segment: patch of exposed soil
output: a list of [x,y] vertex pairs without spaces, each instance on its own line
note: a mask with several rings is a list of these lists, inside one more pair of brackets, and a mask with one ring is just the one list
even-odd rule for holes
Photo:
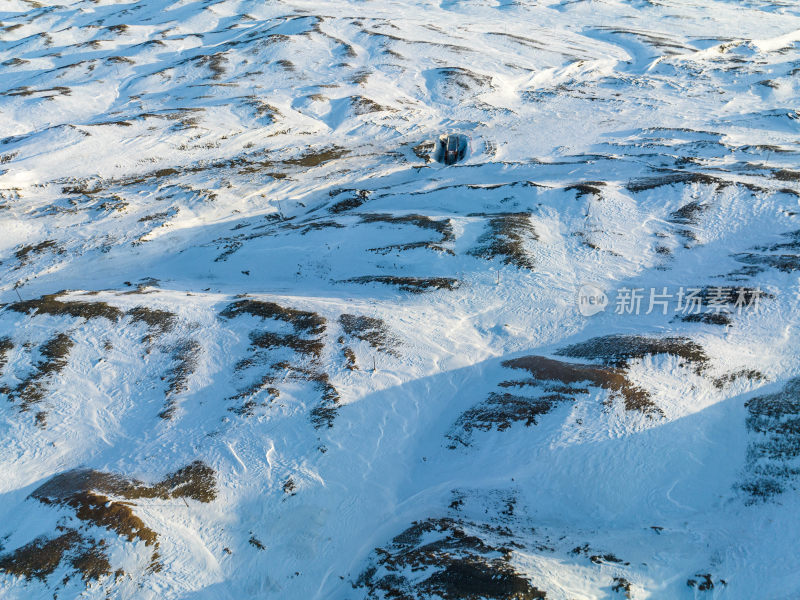
[[188,389],[188,381],[196,369],[204,348],[197,340],[189,340],[183,340],[170,350],[174,364],[168,371],[166,377],[167,383],[166,400],[165,409],[158,415],[164,419],[169,419],[173,417],[177,408],[176,396]]
[[72,569],[67,575],[67,579],[79,572],[85,582],[95,581],[111,573],[111,568],[105,548],[105,543],[84,536],[74,529],[67,529],[55,538],[39,537],[10,553],[0,556],[0,571],[14,576],[21,577],[29,581],[35,578],[43,582],[64,562],[68,563]]
[[275,303],[249,299],[242,299],[230,304],[220,313],[222,317],[231,318],[244,314],[258,317],[262,319],[270,319],[282,321],[289,323],[293,326],[296,332],[304,332],[308,334],[321,334],[325,331],[326,323],[325,318],[316,313],[283,307]]
[[507,393],[493,393],[489,395],[488,399],[464,412],[457,420],[453,429],[447,436],[451,441],[450,448],[455,449],[458,443],[468,447],[470,434],[475,430],[486,431],[503,431],[511,427],[513,423],[524,422],[525,426],[536,425],[540,416],[550,413],[557,404],[573,400],[570,396],[560,393],[547,393],[537,397],[528,397]]
[[2,370],[5,366],[7,361],[7,355],[14,347],[14,345],[10,338],[6,337],[0,337],[0,373],[2,373]]
[[685,366],[689,366],[699,374],[707,368],[709,360],[704,350],[700,345],[688,338],[682,337],[664,337],[658,338],[633,335],[612,335],[592,338],[584,342],[578,343],[559,350],[556,354],[569,357],[599,360],[605,365],[617,367],[625,367],[632,359],[640,359],[648,355],[666,354],[682,358]]
[[417,522],[394,538],[388,546],[374,550],[369,568],[365,569],[353,584],[353,588],[365,591],[368,599],[391,598],[402,600],[433,598],[445,600],[533,600],[546,598],[546,593],[536,587],[511,565],[512,551],[509,547],[494,547],[481,538],[477,527],[453,519],[445,518]]
[[622,397],[624,401],[626,410],[635,410],[653,416],[662,414],[660,409],[655,405],[647,391],[631,383],[627,378],[624,369],[604,365],[582,364],[565,362],[540,356],[528,356],[502,362],[504,367],[527,370],[532,376],[535,382],[557,382],[571,388],[577,384],[588,384],[592,386],[607,390]]
[[459,287],[460,281],[454,278],[442,277],[421,278],[417,277],[385,276],[375,276],[362,276],[344,280],[348,282],[361,284],[378,283],[397,286],[400,290],[415,293],[422,293],[427,291],[444,289],[453,291]]
[[59,246],[55,240],[45,240],[45,241],[32,245],[24,245],[20,247],[15,251],[14,256],[19,262],[21,266],[27,264],[35,257],[48,251],[60,254],[64,253],[63,247]]
[[493,215],[489,218],[487,231],[478,238],[478,246],[470,250],[468,254],[489,260],[501,258],[504,264],[514,265],[519,268],[533,269],[535,264],[525,248],[526,242],[539,240],[530,219],[530,213],[506,213]]
[[[39,347],[41,358],[34,366],[34,371],[13,388],[3,387],[0,392],[7,394],[10,400],[20,402],[20,411],[27,411],[40,402],[45,398],[53,381],[58,374],[67,367],[69,354],[75,343],[67,333],[59,333]],[[41,417],[36,418],[43,423],[44,412]]]
[[797,461],[800,457],[800,378],[795,378],[786,383],[783,389],[778,392],[752,398],[745,403],[748,414],[746,423],[750,436],[746,459],[747,477],[740,487],[749,497],[751,502],[766,501],[787,491],[797,489],[797,482],[800,475],[800,466]]
[[118,320],[124,314],[121,310],[104,302],[94,302],[66,299],[61,301],[67,294],[66,290],[55,294],[44,295],[37,299],[22,301],[10,304],[8,308],[16,312],[36,315],[43,314],[58,316],[70,316],[76,318],[91,319],[101,317],[114,321]]
[[398,339],[391,334],[388,328],[383,320],[372,317],[349,314],[342,314],[339,318],[339,323],[342,327],[346,335],[359,339],[368,343],[375,349],[397,357],[398,353],[395,349],[400,343]]

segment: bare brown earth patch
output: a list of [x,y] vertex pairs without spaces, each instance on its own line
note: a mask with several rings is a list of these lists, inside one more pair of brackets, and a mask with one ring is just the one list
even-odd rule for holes
[[[67,333],[59,333],[39,347],[40,360],[35,364],[33,372],[13,388],[6,387],[0,388],[0,393],[4,393],[13,401],[19,401],[19,409],[23,412],[27,411],[42,401],[46,396],[50,386],[57,375],[67,367],[69,354],[75,343]],[[41,416],[37,415],[37,420],[43,425],[45,412],[41,412]]]
[[626,410],[637,410],[647,414],[655,415],[661,413],[660,409],[653,403],[647,391],[631,383],[622,369],[611,367],[587,364],[570,363],[539,356],[530,356],[503,362],[503,366],[507,367],[527,370],[536,381],[548,381],[562,383],[569,387],[575,384],[586,384],[608,390],[622,397],[625,403]]
[[124,314],[119,308],[112,306],[105,302],[94,301],[74,300],[68,297],[66,290],[55,294],[48,294],[36,299],[11,303],[8,308],[17,312],[35,315],[44,314],[56,316],[68,316],[87,319],[102,317],[115,321]]
[[547,598],[546,593],[536,587],[511,565],[513,549],[509,546],[494,546],[480,538],[480,527],[450,518],[441,518],[415,522],[407,529],[395,537],[389,545],[375,550],[369,565],[352,585],[356,590],[364,590],[368,599],[393,598],[400,600],[430,598],[440,598],[444,600],[533,600]]
[[746,478],[739,486],[748,496],[751,503],[767,501],[785,492],[796,489],[800,470],[798,463],[800,456],[800,377],[787,382],[781,391],[752,398],[745,403],[747,414],[746,425],[750,435],[746,458]]
[[677,356],[683,360],[683,365],[691,368],[699,374],[707,368],[709,359],[704,350],[700,345],[688,338],[682,337],[652,337],[632,335],[612,335],[592,338],[584,342],[578,343],[559,350],[556,354],[576,358],[583,358],[599,360],[605,365],[620,367],[627,365],[631,359],[640,359],[646,356],[663,354]]
[[83,580],[88,582],[97,580],[111,573],[111,568],[103,540],[98,541],[82,535],[75,529],[67,529],[60,535],[50,538],[42,536],[10,553],[0,556],[0,571],[28,580],[35,579],[44,581],[64,562],[68,562],[73,569],[67,576],[68,580],[74,573],[80,573]]
[[27,264],[37,256],[46,252],[51,252],[60,254],[64,254],[64,249],[54,240],[46,240],[37,244],[24,245],[18,248],[14,253],[15,258],[18,260],[21,266]]
[[377,318],[360,315],[346,314],[342,314],[339,318],[339,322],[345,334],[366,342],[375,349],[395,356],[399,353],[394,349],[399,345],[399,340],[392,335],[384,321]]
[[529,241],[536,241],[538,237],[530,220],[530,213],[503,213],[489,216],[487,231],[478,238],[478,246],[469,251],[471,255],[490,260],[500,258],[504,264],[512,265],[520,268],[533,269],[535,264],[525,248],[525,243]]
[[378,283],[397,286],[400,290],[415,293],[421,293],[433,290],[456,290],[460,285],[460,281],[454,278],[446,277],[431,277],[427,278],[400,276],[384,276],[372,275],[352,278],[344,281],[348,282],[361,284]]
[[[502,367],[525,370],[531,375],[530,379],[502,381],[498,385],[502,388],[525,388],[526,395],[504,392],[491,392],[488,398],[462,413],[446,436],[450,440],[449,447],[470,446],[473,431],[504,431],[518,422],[528,426],[536,425],[540,419],[561,405],[575,401],[578,396],[588,394],[592,387],[610,392],[607,402],[620,398],[626,411],[637,411],[650,418],[663,417],[663,412],[647,390],[630,381],[627,371],[630,361],[652,355],[664,354],[678,357],[683,365],[698,374],[704,374],[709,365],[709,359],[702,347],[691,339],[677,336],[661,338],[629,335],[613,335],[594,338],[557,350],[556,355],[595,360],[600,364],[570,362],[543,356],[529,356],[503,361]],[[711,381],[716,387],[721,388],[739,378],[757,379],[763,375],[755,371],[744,371],[726,374]]]
[[[324,336],[327,326],[325,318],[316,313],[282,306],[278,304],[248,298],[238,300],[228,305],[220,314],[228,319],[243,315],[250,315],[266,320],[273,320],[290,324],[295,332],[287,334],[258,329],[250,332],[250,356],[237,363],[236,370],[241,371],[252,368],[260,369],[255,381],[228,399],[237,401],[238,405],[228,409],[241,416],[252,416],[258,406],[266,406],[280,396],[280,382],[285,381],[302,381],[310,383],[320,396],[320,403],[310,411],[310,420],[315,428],[331,427],[338,412],[340,395],[330,380],[330,376],[319,368],[319,361],[325,348]],[[296,358],[291,361],[274,361],[272,352],[290,350]]]
[[172,419],[177,409],[177,396],[188,389],[189,379],[196,369],[203,351],[202,345],[196,340],[189,339],[181,341],[170,350],[173,363],[166,375],[167,385],[165,407],[159,415],[162,419]]
[[[206,503],[216,499],[216,476],[215,471],[199,460],[168,475],[162,480],[152,485],[116,474],[88,469],[77,469],[56,475],[31,493],[31,498],[45,505],[69,508],[77,521],[104,529],[130,542],[139,541],[152,548],[149,570],[160,571],[157,532],[150,528],[134,513],[136,499],[184,500],[190,499]],[[44,581],[61,565],[70,565],[67,579],[78,572],[86,583],[110,575],[112,569],[104,540],[95,538],[76,529],[59,525],[60,535],[53,537],[40,537],[0,557],[0,570],[29,580],[34,578]],[[124,571],[117,569],[116,577],[123,575]]]

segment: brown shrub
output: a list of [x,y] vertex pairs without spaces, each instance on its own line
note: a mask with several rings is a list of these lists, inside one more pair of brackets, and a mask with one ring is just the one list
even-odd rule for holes
[[367,214],[361,215],[361,223],[369,224],[374,223],[401,224],[408,224],[423,229],[433,230],[440,234],[442,238],[437,242],[442,243],[452,241],[455,239],[450,218],[445,218],[437,220],[427,216],[418,214],[398,215],[383,213],[381,214]]
[[491,216],[488,223],[488,230],[478,238],[478,246],[468,252],[471,255],[489,260],[496,258],[502,258],[504,264],[514,265],[519,268],[533,269],[535,264],[525,249],[525,240],[537,240],[538,236],[530,221],[530,213],[504,213]]
[[557,352],[558,355],[578,358],[599,359],[603,364],[618,367],[626,366],[633,359],[639,359],[649,355],[667,354],[681,358],[699,374],[707,368],[709,360],[703,348],[695,342],[686,337],[664,337],[660,338],[631,335],[612,335],[592,338],[586,341],[569,346]]
[[67,558],[75,572],[80,572],[84,581],[96,580],[103,576],[110,574],[110,564],[104,549],[104,544],[83,536],[75,529],[68,529],[55,538],[39,537],[10,553],[0,556],[0,571],[29,580],[34,578],[44,581]]
[[362,276],[344,280],[348,282],[363,284],[374,283],[379,283],[398,286],[399,290],[415,293],[422,293],[427,291],[440,289],[453,290],[457,289],[460,285],[460,281],[454,278],[442,277],[421,278],[417,277],[381,276]]
[[10,304],[8,308],[16,312],[30,314],[32,311],[34,315],[43,314],[58,316],[69,316],[88,320],[93,318],[104,317],[115,322],[123,314],[121,310],[104,302],[91,302],[71,300],[58,300],[66,295],[66,290],[55,294],[44,295],[37,299],[22,301]]
[[511,368],[526,369],[537,381],[556,381],[568,385],[587,382],[597,387],[608,390],[621,396],[624,400],[626,410],[637,410],[649,415],[662,415],[661,411],[652,401],[647,391],[632,384],[628,380],[624,371],[613,367],[584,364],[568,363],[540,356],[529,356],[502,362],[503,366]]
[[15,251],[14,255],[19,261],[21,265],[27,264],[31,259],[31,258],[48,250],[59,253],[63,253],[64,249],[58,245],[55,240],[46,240],[34,245],[23,245]]
[[288,348],[300,354],[313,356],[314,358],[318,359],[324,349],[324,342],[317,338],[308,339],[292,334],[287,334],[283,335],[270,332],[253,332],[250,337],[253,346],[259,348],[268,349],[282,347]]
[[339,322],[346,334],[357,338],[368,343],[377,350],[396,356],[398,353],[394,348],[399,344],[399,340],[392,336],[384,321],[380,319],[366,316],[362,316],[350,314],[342,314],[339,318]]
[[220,314],[227,318],[233,318],[242,314],[247,314],[264,319],[270,319],[283,321],[289,323],[294,327],[296,332],[304,332],[310,334],[320,334],[324,332],[326,324],[325,318],[315,312],[304,311],[283,307],[275,303],[249,299],[242,299],[228,305]]
[[10,338],[6,337],[0,337],[0,371],[3,369],[7,361],[7,355],[14,347],[14,345]]
[[[546,593],[533,585],[510,564],[511,550],[503,547],[494,547],[479,536],[480,526],[451,519],[430,519],[416,523],[394,538],[388,546],[374,551],[370,567],[364,570],[353,585],[356,589],[365,588],[370,598],[379,597],[402,599],[438,597],[447,600],[481,599],[490,600],[534,600],[546,598]],[[467,528],[475,530],[469,533]]]
[[60,333],[43,344],[39,349],[42,359],[36,363],[34,371],[14,388],[3,388],[3,392],[7,393],[11,400],[20,400],[20,411],[26,411],[43,400],[48,393],[48,385],[56,375],[62,371],[68,365],[68,357],[74,343],[70,336],[65,333]]
[[177,404],[175,400],[175,396],[187,390],[189,379],[194,372],[196,368],[203,349],[201,344],[195,340],[184,340],[172,349],[172,356],[174,364],[168,372],[166,378],[168,382],[165,409],[158,415],[164,419],[171,419],[177,409]]

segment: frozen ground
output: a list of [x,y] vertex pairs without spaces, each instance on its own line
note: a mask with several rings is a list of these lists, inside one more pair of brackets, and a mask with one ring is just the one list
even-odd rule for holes
[[[0,596],[7,598],[279,599],[284,600],[677,598],[788,599],[800,597],[797,540],[800,536],[800,355],[799,351],[800,195],[800,10],[794,1],[631,0],[307,1],[3,1],[0,13]],[[446,131],[469,135],[467,158],[448,168],[433,160],[435,141]],[[578,288],[591,283],[609,295],[608,309],[588,318],[578,311]],[[617,313],[625,287],[644,290],[640,314]],[[697,315],[676,310],[679,289],[700,289]],[[651,287],[674,296],[648,313]]]

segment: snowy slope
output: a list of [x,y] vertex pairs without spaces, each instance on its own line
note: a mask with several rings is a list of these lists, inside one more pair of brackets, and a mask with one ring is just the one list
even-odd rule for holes
[[[0,7],[0,466],[0,598],[368,599],[798,598],[800,592],[796,545],[800,530],[800,345],[797,338],[800,259],[800,7],[788,0],[627,0],[303,1],[5,0]],[[453,167],[434,160],[441,133],[468,135],[468,155]],[[589,317],[579,311],[579,289],[587,283],[607,294],[609,307]],[[642,290],[641,311],[616,305],[630,289]],[[697,311],[678,309],[678,295],[696,289]],[[650,305],[650,291],[669,294],[668,305]]]

